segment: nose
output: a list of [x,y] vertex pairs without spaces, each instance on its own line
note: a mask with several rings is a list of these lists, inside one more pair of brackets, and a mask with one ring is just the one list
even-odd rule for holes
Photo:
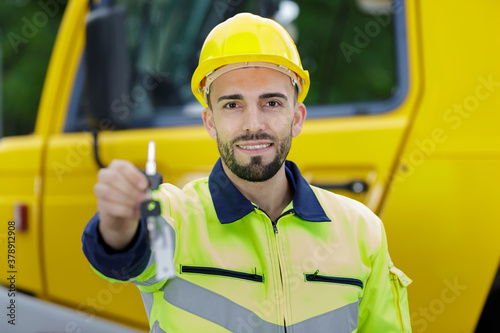
[[266,126],[265,123],[264,116],[258,106],[254,105],[247,107],[244,113],[244,117],[243,130],[246,132],[258,133],[256,132],[264,131]]

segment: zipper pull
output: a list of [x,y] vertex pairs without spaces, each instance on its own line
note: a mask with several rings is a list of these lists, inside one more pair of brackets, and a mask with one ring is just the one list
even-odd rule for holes
[[258,268],[254,267],[254,276],[255,278],[259,278],[260,277],[257,273],[257,269]]
[[319,272],[319,270],[317,270],[312,274],[314,275],[310,278],[316,278]]
[[274,233],[277,234],[278,232],[277,226],[277,222],[276,221],[272,221],[272,225],[274,230]]

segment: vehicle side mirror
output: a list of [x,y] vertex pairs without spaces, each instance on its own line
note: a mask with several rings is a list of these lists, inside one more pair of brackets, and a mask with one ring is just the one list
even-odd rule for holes
[[86,70],[86,86],[89,102],[91,127],[99,129],[104,127],[109,128],[121,129],[129,127],[130,117],[130,110],[117,107],[121,96],[130,92],[130,80],[131,76],[126,41],[126,6],[114,6],[97,8],[89,13],[86,24],[86,48],[85,52]]

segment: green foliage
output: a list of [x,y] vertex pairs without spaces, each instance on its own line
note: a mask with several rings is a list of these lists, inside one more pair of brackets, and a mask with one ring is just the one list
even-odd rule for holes
[[48,0],[36,1],[14,0],[2,0],[0,4],[0,22],[3,72],[2,85],[2,96],[3,132],[4,136],[27,134],[33,132],[37,112],[46,71],[59,25],[66,5],[64,1]]
[[395,84],[395,74],[394,36],[392,16],[375,16],[361,13],[357,7],[355,1],[335,0],[304,0],[297,1],[300,7],[300,14],[295,23],[300,33],[296,42],[305,69],[309,70],[311,79],[311,87],[305,104],[327,104],[348,102],[380,100],[390,97]]

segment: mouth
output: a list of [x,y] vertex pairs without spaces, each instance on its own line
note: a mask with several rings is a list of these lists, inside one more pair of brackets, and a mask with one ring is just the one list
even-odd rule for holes
[[238,150],[245,154],[250,155],[258,155],[263,154],[271,150],[274,145],[273,143],[268,143],[258,142],[254,143],[246,142],[245,143],[237,144],[236,146]]
[[267,148],[273,145],[271,144],[273,143],[269,143],[267,144],[249,145],[236,145],[240,148],[244,150],[258,150]]

